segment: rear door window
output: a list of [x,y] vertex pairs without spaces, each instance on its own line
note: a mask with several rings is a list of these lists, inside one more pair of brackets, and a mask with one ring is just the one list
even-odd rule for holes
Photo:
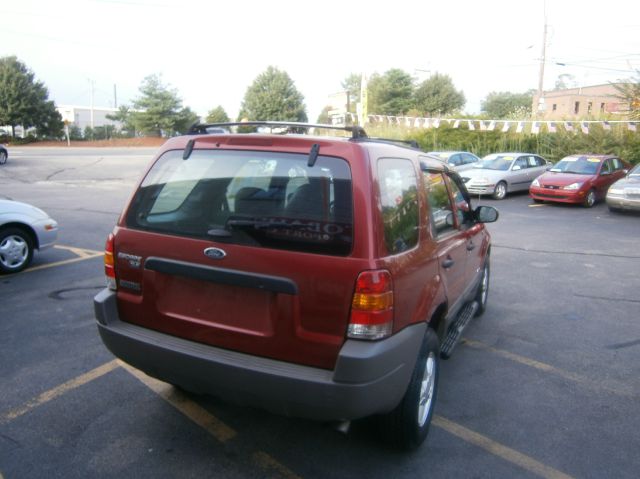
[[417,245],[419,233],[418,197],[417,176],[412,162],[408,159],[388,158],[383,158],[378,161],[378,172],[385,241],[388,251],[392,254],[401,253]]
[[166,152],[152,167],[135,196],[126,218],[128,227],[174,235],[194,237],[229,243],[334,255],[347,255],[351,252],[353,233],[351,172],[345,159],[319,156],[314,166],[307,166],[308,155],[268,152],[244,151],[195,150],[187,160],[182,160],[182,150]]

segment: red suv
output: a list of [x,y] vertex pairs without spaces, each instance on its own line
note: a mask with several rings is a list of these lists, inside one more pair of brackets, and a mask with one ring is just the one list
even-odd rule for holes
[[[189,135],[168,140],[151,164],[106,243],[105,268],[109,286],[94,299],[99,331],[106,346],[119,358],[150,375],[190,391],[201,392],[286,415],[333,421],[382,415],[387,436],[403,447],[416,447],[425,439],[435,403],[440,356],[448,357],[471,317],[484,311],[488,295],[490,237],[483,223],[497,220],[497,210],[484,205],[472,211],[469,197],[459,176],[440,161],[411,146],[367,137],[361,127],[340,127],[352,134],[348,138],[291,134],[206,134],[212,126],[228,128],[237,124],[197,125]],[[316,125],[252,122],[241,126],[302,130]]]

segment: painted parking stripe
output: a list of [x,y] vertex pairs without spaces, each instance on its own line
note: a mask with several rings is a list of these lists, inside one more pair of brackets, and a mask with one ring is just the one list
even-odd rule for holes
[[545,207],[548,205],[544,204],[529,204],[528,207],[531,208],[541,207]]
[[[119,365],[187,417],[197,425],[204,429],[220,442],[224,443],[237,436],[237,432],[216,417],[207,410],[188,398],[188,396],[169,384],[150,377],[125,363],[118,360]],[[264,471],[269,473],[268,477],[281,477],[285,479],[301,479],[299,476],[264,451],[257,451],[252,454],[253,461]]]
[[608,386],[599,381],[597,382],[585,376],[558,368],[551,365],[504,350],[498,349],[479,341],[471,340],[464,338],[461,343],[476,349],[482,349],[517,363],[578,383],[593,390],[600,391],[606,391],[618,395],[628,397],[637,397],[639,396],[633,385],[629,385],[620,383],[613,387]]
[[41,270],[50,268],[74,263],[103,256],[104,252],[86,249],[60,245],[55,245],[54,248],[68,251],[75,255],[76,257],[65,260],[40,265],[28,268],[21,273],[23,274],[29,272]]
[[486,437],[445,418],[441,416],[435,415],[432,420],[432,424],[467,442],[472,444],[519,467],[539,476],[548,479],[572,479],[572,477],[513,449],[509,448]]
[[19,417],[44,404],[60,396],[102,376],[112,371],[118,367],[118,363],[115,359],[88,372],[66,382],[41,394],[20,407],[12,410],[0,416],[0,424],[6,423]]
[[152,378],[123,362],[118,360],[118,364],[155,393],[177,409],[183,414],[208,432],[219,441],[223,443],[235,437],[237,433],[206,410],[191,400],[177,389],[168,384]]

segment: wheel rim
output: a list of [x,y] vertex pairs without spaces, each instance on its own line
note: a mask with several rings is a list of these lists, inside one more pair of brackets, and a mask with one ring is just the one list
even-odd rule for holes
[[592,207],[595,202],[595,193],[592,191],[590,191],[587,196],[586,201],[587,206]]
[[4,164],[6,160],[7,156],[3,151],[0,151],[0,164]]
[[488,266],[485,266],[484,268],[482,280],[481,285],[481,292],[480,297],[481,305],[483,306],[486,304],[488,296],[489,275],[489,271]]
[[434,353],[431,351],[425,361],[424,371],[421,383],[419,403],[418,414],[418,422],[420,427],[424,426],[431,410],[433,400],[433,396],[435,388],[436,359]]
[[503,199],[506,194],[506,187],[504,183],[500,183],[496,186],[495,195],[497,199]]
[[5,237],[0,246],[0,262],[5,268],[12,269],[16,269],[22,266],[27,261],[29,254],[29,248],[27,242],[22,237],[15,235],[12,235]]

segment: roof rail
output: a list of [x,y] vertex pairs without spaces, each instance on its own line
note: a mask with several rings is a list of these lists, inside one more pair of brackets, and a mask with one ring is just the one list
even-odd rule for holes
[[391,144],[395,144],[401,146],[409,147],[421,150],[419,145],[416,140],[407,140],[391,139],[375,137],[367,137],[362,139],[363,141],[381,143]]
[[244,126],[267,127],[272,129],[285,127],[292,128],[315,128],[341,130],[351,132],[351,139],[364,138],[368,138],[365,130],[360,126],[355,125],[349,126],[343,126],[323,124],[314,124],[295,122],[273,121],[248,121],[244,122],[207,123],[196,123],[189,128],[187,135],[207,134],[207,128],[218,127]]

